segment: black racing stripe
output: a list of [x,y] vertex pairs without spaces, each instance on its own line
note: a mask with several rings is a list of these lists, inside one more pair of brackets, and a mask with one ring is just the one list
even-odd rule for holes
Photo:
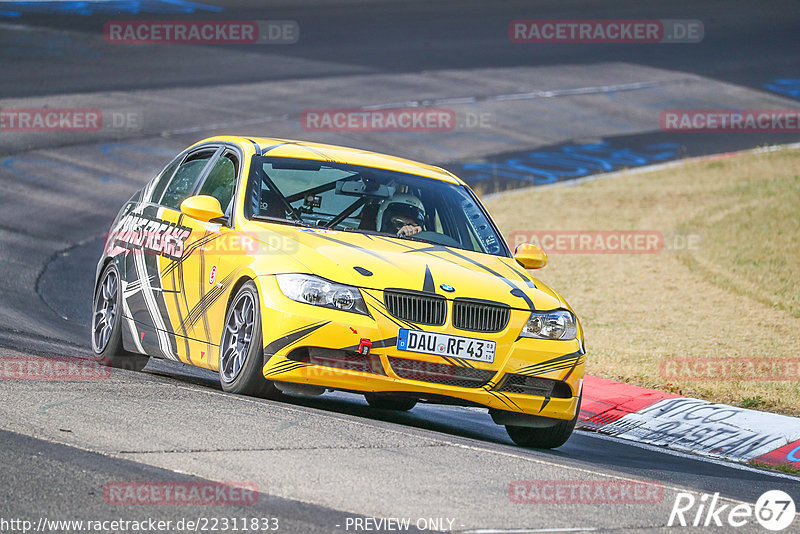
[[436,288],[429,265],[426,265],[423,286],[423,291],[426,292],[436,293]]
[[524,374],[529,375],[542,373],[541,369],[549,368],[553,369],[570,367],[574,365],[575,361],[579,360],[585,353],[581,350],[572,353],[556,357],[546,361],[526,366],[515,371],[514,372],[518,374]]
[[[455,262],[446,258],[442,258],[432,253],[437,252],[448,252],[488,271],[504,281],[508,285],[512,287],[512,295],[523,299],[530,310],[534,311],[535,307],[533,303],[527,295],[519,288],[506,278],[502,276],[497,272],[467,257],[440,245],[434,245],[423,248],[414,247],[385,236],[375,236],[385,241],[406,249],[406,253],[420,252],[458,264]],[[530,288],[536,288],[535,284],[527,277],[512,267],[504,263],[502,264],[513,271]]]
[[454,358],[454,359],[463,363],[466,367],[475,368],[474,364],[469,360],[461,358],[455,357]]
[[[177,275],[180,285],[180,291],[182,295],[187,315],[191,311],[188,303],[188,299],[185,286],[185,279],[183,269],[183,263],[181,262],[177,269]],[[178,219],[177,225],[182,225],[185,216],[182,212]],[[191,357],[188,353],[188,339],[186,340],[187,346],[187,356],[191,362]],[[172,275],[174,280],[176,269],[172,269]],[[183,321],[186,319],[181,319],[181,326],[183,329]],[[177,306],[179,310],[181,306]]]
[[[145,267],[149,272],[152,264],[152,272],[154,273],[151,278],[155,283],[151,282],[152,295],[155,302],[156,308],[152,313],[159,314],[165,327],[164,332],[168,345],[168,349],[172,354],[177,355],[178,342],[170,319],[166,302],[166,298],[163,293],[163,283],[160,274],[160,255],[145,255]],[[147,265],[149,260],[151,265]]]
[[510,291],[511,295],[516,297],[521,298],[526,302],[531,311],[535,311],[535,307],[533,303],[527,295],[519,288],[515,288]]
[[313,147],[305,145],[298,144],[298,146],[300,146],[317,155],[323,157],[326,161],[330,162],[334,162],[336,160],[323,152]]
[[507,268],[514,273],[523,281],[524,281],[529,288],[536,288],[534,283],[527,274],[520,271],[513,266],[505,263],[501,262]]
[[[532,302],[513,281],[503,276],[498,272],[491,268],[451,249],[440,245],[430,245],[432,246],[417,249],[409,250],[405,253],[420,252],[433,255],[434,252],[443,252],[451,254],[462,260],[480,268],[500,279],[514,290],[519,290],[523,299],[525,300],[531,310],[535,309]],[[446,259],[438,256],[441,259]]]
[[518,374],[529,376],[543,375],[552,371],[559,371],[562,369],[569,369],[573,363],[571,360],[557,364],[551,365],[544,365],[530,366],[519,370]]
[[[514,403],[509,400],[511,399],[506,399],[497,394],[496,392],[488,390],[489,389],[484,388],[488,393],[502,402],[507,406],[510,408],[513,407],[510,405]],[[510,404],[509,403],[510,401],[512,403]],[[518,405],[517,408],[519,408]]]
[[[192,363],[187,331],[184,325],[184,319],[180,304],[179,290],[174,292],[173,291],[175,307],[177,311],[180,331],[182,335],[184,342],[185,354],[190,363]],[[172,282],[172,287],[177,287],[177,280],[175,271],[173,270],[171,274]]]
[[[182,326],[189,328],[194,326],[203,316],[208,307],[222,295],[225,289],[217,287],[206,293],[198,303],[190,311],[187,315]],[[206,331],[206,335],[208,335],[208,331]]]
[[384,302],[373,295],[367,293],[368,296],[373,299],[376,311],[388,318],[398,326],[416,330],[422,330],[420,325],[404,319],[398,318],[394,318],[388,311]]
[[298,143],[288,142],[280,140],[281,142],[278,143],[264,148],[259,155],[263,156],[267,155],[267,153],[273,150],[282,146],[289,145],[295,145]]
[[[211,291],[207,292],[205,288],[206,286],[205,281],[207,280],[205,271],[206,255],[204,254],[200,254],[200,277],[198,281],[200,289],[200,301],[205,300],[206,294],[209,293],[215,289],[220,289],[216,286],[212,287]],[[210,327],[208,317],[206,313],[207,310],[219,296],[215,296],[204,308],[202,315],[204,336],[205,340],[210,338]],[[223,291],[225,284],[223,281]]]
[[526,366],[520,369],[520,370],[551,365],[567,361],[571,363],[573,359],[579,358],[580,354],[578,353],[569,353],[571,354],[561,355],[554,358]]
[[374,237],[391,244],[404,248],[409,251],[416,251],[420,249],[400,241],[396,238],[392,238],[388,236],[382,235],[375,235]]
[[255,146],[255,154],[260,154],[261,150],[261,149],[258,143],[252,139],[248,138],[245,139]]
[[306,149],[311,152],[315,154],[324,158],[326,162],[331,162],[335,161],[334,159],[313,147],[307,146],[295,141],[280,141],[282,142],[264,148],[261,154],[263,156],[269,152],[275,149],[280,147],[289,145],[296,146]]
[[383,261],[391,265],[395,265],[394,263],[376,252],[372,251],[372,250],[357,246],[342,240],[336,239],[326,235],[321,234],[314,232],[304,232],[308,235],[312,235],[322,239],[328,240],[349,248],[354,249],[374,257]]
[[330,323],[329,321],[313,324],[290,333],[273,341],[264,347],[264,363],[266,363],[267,355],[271,356],[280,350],[306,337],[320,328]]
[[307,367],[311,364],[300,362],[288,362],[292,365],[282,366],[276,366],[275,368],[268,370],[265,374],[265,376],[272,376],[289,372],[293,371],[300,368]]
[[193,253],[206,244],[220,237],[220,234],[210,233],[195,241],[186,248],[180,258],[172,262],[161,274],[163,277],[183,264]]
[[185,248],[181,257],[175,260],[173,264],[168,265],[164,272],[161,274],[168,274],[169,270],[173,270],[183,263],[189,256],[208,243],[221,236],[219,234],[211,233],[207,233],[202,237],[194,241]]
[[549,396],[547,398],[546,396],[539,410],[540,413],[547,405],[548,405],[551,399]]
[[375,311],[376,311],[391,321],[400,328],[406,328],[416,330],[420,330],[419,326],[413,323],[401,319],[397,319],[391,316],[386,309],[385,304],[376,297],[366,292],[363,292],[374,301],[373,306]]
[[542,367],[538,367],[531,369],[527,369],[523,372],[517,373],[522,375],[529,376],[536,376],[546,374],[555,371],[563,370],[572,367],[572,362],[566,362],[561,364]]
[[278,363],[273,366],[270,370],[272,372],[281,372],[285,369],[289,369],[290,368],[295,367],[299,364],[302,364],[306,362],[301,362],[290,360],[285,360]]
[[[226,288],[238,272],[238,269],[230,273],[221,281],[222,287],[215,286],[213,289],[204,294],[188,314],[185,321],[187,327],[193,326],[201,317],[205,317],[207,323],[207,318],[205,315],[208,310],[224,293]],[[206,337],[208,337],[208,330],[206,330]]]
[[582,358],[578,357],[575,361],[569,371],[564,376],[563,380],[565,380],[569,378],[572,374],[572,373],[578,365],[582,362],[586,360],[586,358]]
[[505,399],[519,409],[522,410],[522,408],[518,405],[509,397],[504,393],[502,392],[496,391],[492,393],[494,393],[501,398]]
[[310,365],[308,363],[289,360],[285,360],[276,364],[270,369],[269,369],[268,373],[276,373],[283,372],[306,365]]
[[439,357],[446,361],[446,362],[452,366],[459,367],[467,367],[461,361],[455,360],[450,357],[446,356],[439,355]]

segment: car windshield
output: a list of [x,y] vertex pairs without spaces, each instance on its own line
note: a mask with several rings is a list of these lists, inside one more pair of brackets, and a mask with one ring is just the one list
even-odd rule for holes
[[352,231],[398,237],[495,255],[508,256],[507,250],[484,211],[464,186],[394,171],[339,163],[263,156],[254,156],[249,177],[247,214],[250,218],[344,231]]

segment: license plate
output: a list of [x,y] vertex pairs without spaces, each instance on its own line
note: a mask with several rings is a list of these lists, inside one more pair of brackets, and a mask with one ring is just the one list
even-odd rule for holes
[[400,329],[398,333],[397,349],[399,350],[479,361],[487,363],[493,363],[496,346],[496,342],[445,334],[405,329]]

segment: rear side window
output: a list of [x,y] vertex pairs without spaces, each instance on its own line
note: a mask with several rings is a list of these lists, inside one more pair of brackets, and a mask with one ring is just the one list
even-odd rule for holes
[[183,158],[182,157],[178,157],[165,168],[156,180],[156,183],[150,198],[154,202],[158,203],[166,187]]
[[238,175],[238,161],[235,155],[230,152],[225,152],[216,162],[204,182],[198,194],[211,196],[217,199],[220,203],[221,208],[224,213],[229,214],[235,189],[236,179]]
[[206,165],[214,155],[215,150],[209,150],[190,155],[178,168],[165,190],[160,203],[165,206],[176,210],[180,210],[180,205],[184,199],[191,195],[194,189],[195,184],[202,173]]

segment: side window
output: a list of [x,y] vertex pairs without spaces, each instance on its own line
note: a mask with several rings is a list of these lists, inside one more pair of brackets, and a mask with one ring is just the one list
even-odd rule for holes
[[223,212],[229,214],[232,207],[232,202],[235,189],[236,179],[238,175],[238,160],[233,152],[228,151],[221,155],[212,168],[204,182],[198,194],[211,196],[215,198],[219,201]]
[[182,156],[177,158],[166,167],[156,179],[156,183],[151,194],[150,198],[152,202],[158,203],[163,193],[163,192],[183,158]]
[[212,157],[215,151],[209,150],[190,155],[180,166],[166,188],[160,202],[164,206],[177,210],[179,210],[183,200],[192,194],[196,182],[206,165]]

